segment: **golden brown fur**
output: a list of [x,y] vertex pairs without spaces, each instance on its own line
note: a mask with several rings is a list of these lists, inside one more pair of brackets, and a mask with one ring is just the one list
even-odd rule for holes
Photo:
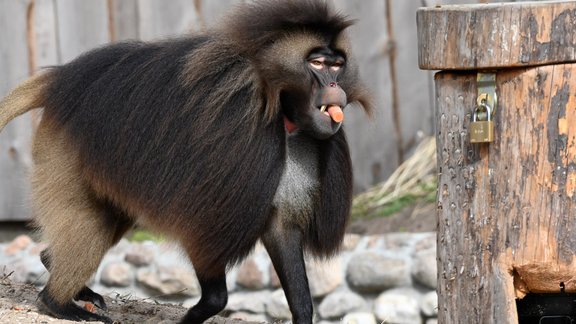
[[[78,152],[71,147],[69,138],[64,131],[51,128],[48,119],[43,119],[38,128],[34,140],[32,154],[35,163],[31,175],[33,198],[32,204],[37,215],[35,221],[42,231],[43,239],[51,245],[47,255],[51,262],[50,270],[51,274],[47,287],[55,287],[53,297],[57,302],[69,302],[78,292],[78,287],[82,287],[94,272],[105,252],[120,239],[131,223],[121,218],[112,218],[103,214],[113,212],[113,209],[96,200],[92,193],[80,179]],[[13,90],[0,103],[0,130],[12,119],[44,104],[51,75],[49,71],[34,75]],[[87,247],[80,255],[62,245],[83,245]],[[100,242],[100,244],[91,244],[87,242]]]
[[[108,214],[115,212],[110,207],[95,198],[85,182],[79,180],[82,176],[80,171],[78,153],[71,147],[69,138],[65,132],[51,128],[44,118],[38,129],[33,146],[33,156],[35,164],[31,177],[34,209],[37,213],[36,221],[42,230],[43,238],[50,246],[48,255],[50,259],[50,276],[47,286],[53,293],[52,297],[58,302],[63,303],[69,302],[95,271],[107,250],[115,244],[128,228],[120,217],[114,217]],[[79,250],[70,249],[69,246],[82,246]]]
[[4,98],[0,102],[0,132],[6,125],[6,124],[14,118],[25,113],[29,110],[43,106],[44,92],[48,84],[47,82],[50,77],[50,73],[40,73],[33,76],[14,89]]

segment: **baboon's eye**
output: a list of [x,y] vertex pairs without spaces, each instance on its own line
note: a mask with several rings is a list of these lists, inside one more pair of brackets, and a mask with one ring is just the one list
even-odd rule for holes
[[323,60],[317,59],[312,59],[314,60],[310,60],[309,63],[312,67],[313,68],[318,70],[322,69],[324,65]]
[[334,71],[338,71],[340,68],[344,66],[344,61],[337,61],[333,63],[330,67],[330,69]]

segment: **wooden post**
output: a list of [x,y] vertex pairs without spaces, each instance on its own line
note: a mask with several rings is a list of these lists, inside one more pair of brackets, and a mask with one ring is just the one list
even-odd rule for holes
[[[436,132],[438,160],[438,263],[439,323],[517,323],[516,299],[524,297],[528,293],[545,293],[576,292],[576,117],[576,63],[576,35],[576,2],[542,2],[460,6],[446,6],[419,10],[417,16],[419,41],[419,62],[422,69],[444,70],[436,74]],[[495,125],[495,141],[488,144],[470,144],[468,130],[478,94],[477,72],[495,72],[498,106],[493,118]]]

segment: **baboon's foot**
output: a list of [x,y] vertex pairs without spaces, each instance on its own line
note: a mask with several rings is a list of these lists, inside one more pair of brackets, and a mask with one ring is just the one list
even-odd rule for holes
[[74,300],[80,300],[85,302],[89,302],[93,304],[97,307],[105,311],[107,310],[107,306],[106,305],[103,297],[86,286],[84,286],[84,287],[74,298]]
[[[84,286],[80,292],[73,298],[77,301],[79,300],[87,302],[91,302],[93,304],[97,307],[103,310],[108,310],[104,300],[102,296],[96,293],[89,288]],[[49,270],[51,263],[51,258],[48,249],[44,249],[40,254],[41,261],[45,267]]]
[[51,315],[58,318],[76,321],[100,321],[106,323],[112,324],[113,322],[110,318],[90,312],[80,307],[71,301],[62,305],[58,303],[50,296],[49,292],[44,289],[39,294],[38,301],[42,309]]

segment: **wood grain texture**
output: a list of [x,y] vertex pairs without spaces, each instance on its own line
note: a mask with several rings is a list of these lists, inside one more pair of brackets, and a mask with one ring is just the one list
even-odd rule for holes
[[576,20],[576,1],[566,1],[564,2],[529,2],[471,5],[462,6],[456,5],[419,9],[417,15],[419,59],[420,68],[431,70],[453,70],[486,69],[505,67],[521,67],[557,63],[563,63],[576,61]]
[[[29,114],[16,119],[4,129],[0,135],[0,219],[7,220],[20,220],[27,219],[31,213],[27,203],[30,187],[27,180],[27,174],[31,165],[30,148],[32,122]],[[26,26],[27,22],[27,10],[29,2],[25,0],[13,0],[11,1],[0,1],[0,11],[3,17],[0,21],[0,44],[9,44],[9,46],[0,46],[0,97],[6,95],[13,85],[26,79],[29,74]]]
[[139,0],[113,0],[109,5],[111,5],[113,14],[113,23],[115,27],[114,33],[115,41],[135,40],[139,39],[139,21],[138,12]]
[[[357,190],[365,190],[377,183],[386,179],[389,175],[398,165],[398,148],[396,144],[392,114],[391,88],[388,49],[388,39],[386,35],[386,25],[384,1],[380,0],[366,0],[360,1],[338,0],[334,1],[335,7],[352,17],[360,19],[348,31],[352,42],[353,52],[359,64],[360,75],[367,86],[372,92],[376,105],[374,120],[370,121],[359,109],[351,109],[346,111],[346,118],[345,125],[354,167],[354,182]],[[401,91],[401,97],[406,96],[407,92]],[[402,114],[407,115],[410,113],[403,110]],[[408,92],[412,87],[406,87]],[[413,128],[411,136],[415,133]]]
[[173,0],[168,6],[166,1],[158,0],[138,0],[138,25],[140,39],[145,40],[156,40],[168,37],[173,37],[177,35],[183,35],[192,31],[200,29],[200,22],[199,17],[195,10],[194,2],[189,0]]
[[490,144],[469,144],[468,128],[476,98],[476,72],[441,72],[436,75],[437,107],[437,147],[439,172],[438,213],[439,323],[517,323],[515,297],[523,297],[526,292],[560,292],[561,282],[568,292],[576,292],[576,235],[576,128],[569,125],[576,125],[576,63],[499,71],[496,78],[499,106],[495,114],[495,141]]
[[59,59],[59,63],[64,63],[68,62],[84,52],[109,42],[109,28],[107,4],[107,0],[78,1],[74,0],[56,0],[54,4]]
[[57,65],[59,62],[57,46],[58,46],[57,28],[56,27],[57,24],[55,14],[55,0],[35,0],[35,10],[34,19],[35,39],[37,50],[35,59],[39,70],[51,66]]

